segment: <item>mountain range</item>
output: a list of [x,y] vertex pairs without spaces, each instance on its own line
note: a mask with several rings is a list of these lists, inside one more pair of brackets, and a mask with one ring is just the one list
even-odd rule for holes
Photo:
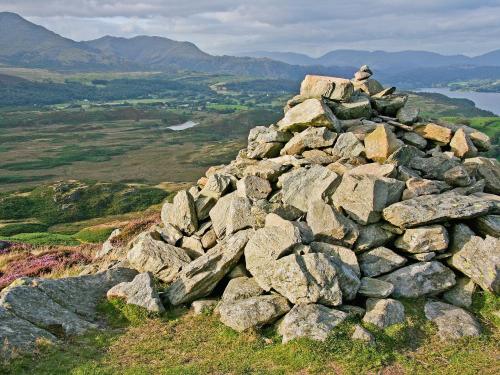
[[366,64],[377,70],[377,76],[383,81],[390,82],[395,80],[404,87],[418,78],[424,68],[426,73],[439,78],[443,71],[449,76],[466,76],[470,79],[483,78],[500,78],[500,50],[474,57],[459,55],[448,56],[426,51],[411,51],[391,52],[379,51],[335,50],[315,59],[305,54],[286,52],[251,52],[236,56],[215,56],[202,51],[194,43],[177,41],[162,37],[140,36],[129,38],[106,36],[95,40],[79,42],[61,36],[41,26],[32,23],[17,14],[8,12],[0,12],[0,65],[20,67],[41,68],[64,71],[123,71],[140,70],[170,72],[187,71],[299,80],[306,74],[324,74],[351,77],[357,67]]

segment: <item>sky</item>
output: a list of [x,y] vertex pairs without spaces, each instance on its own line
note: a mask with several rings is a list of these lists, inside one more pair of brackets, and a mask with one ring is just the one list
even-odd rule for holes
[[0,11],[12,11],[57,33],[75,40],[90,40],[106,35],[129,37],[137,35],[155,35],[183,41],[191,41],[207,52],[214,54],[239,54],[249,51],[287,51],[303,53],[316,57],[335,49],[355,49],[397,51],[404,50],[427,50],[447,54],[464,54],[472,56],[500,48],[500,0],[258,0],[188,0],[0,0]]

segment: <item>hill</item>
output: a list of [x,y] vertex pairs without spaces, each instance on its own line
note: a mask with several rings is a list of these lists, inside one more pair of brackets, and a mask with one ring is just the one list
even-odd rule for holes
[[0,63],[13,66],[75,71],[137,70],[171,72],[190,71],[271,78],[300,79],[305,73],[330,74],[345,76],[353,74],[354,68],[343,68],[316,66],[306,67],[295,65],[291,65],[278,61],[245,57],[221,56],[214,56],[202,51],[194,44],[187,42],[181,42],[162,37],[140,36],[128,39],[108,36],[88,42],[76,42],[30,22],[15,13],[0,12]]

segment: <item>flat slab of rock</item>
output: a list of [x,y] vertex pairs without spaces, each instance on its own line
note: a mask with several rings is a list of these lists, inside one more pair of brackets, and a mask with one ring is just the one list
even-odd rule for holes
[[183,268],[174,281],[169,287],[166,292],[166,296],[172,305],[177,305],[193,301],[206,296],[210,294],[217,284],[239,261],[243,253],[244,248],[253,232],[252,230],[245,230],[237,233],[227,238],[211,249],[204,255],[196,259]]
[[3,346],[1,356],[9,356],[14,353],[35,349],[37,339],[44,339],[50,342],[55,342],[57,337],[69,335],[81,334],[90,329],[98,328],[96,321],[96,306],[106,294],[107,290],[119,283],[132,280],[137,273],[133,270],[121,268],[115,268],[99,274],[57,279],[27,278],[20,279],[0,293],[0,341]]
[[442,126],[432,123],[427,124],[418,126],[415,128],[415,132],[425,138],[431,140],[439,142],[447,145],[450,141],[452,136],[452,131],[446,127]]
[[282,342],[286,343],[294,339],[304,337],[318,341],[325,341],[329,334],[333,329],[347,318],[348,314],[344,312],[326,307],[322,305],[314,304],[305,304],[300,305],[295,305],[283,319],[279,325],[278,332],[283,338]]
[[452,270],[437,261],[420,262],[399,269],[387,275],[379,277],[382,280],[388,282],[394,285],[394,289],[391,295],[395,297],[415,298],[426,295],[434,295],[445,291],[455,285],[455,275]]
[[382,246],[394,238],[397,235],[387,229],[392,226],[381,223],[377,223],[369,225],[360,227],[360,231],[359,236],[356,242],[354,247],[355,251],[363,251]]
[[434,322],[438,327],[438,334],[443,340],[458,339],[463,337],[478,336],[481,334],[481,327],[477,320],[473,316],[473,315],[458,307],[437,301],[431,301],[426,303],[425,308],[425,314],[426,318]]
[[112,288],[108,290],[107,295],[108,298],[121,298],[125,299],[127,304],[131,304],[142,307],[151,312],[160,313],[164,312],[165,310],[160,300],[158,293],[154,284],[154,280],[152,274],[148,272],[137,275],[131,282],[124,282],[116,285]]
[[284,118],[277,123],[280,131],[286,131],[291,132],[303,130],[309,127],[325,127],[329,129],[340,129],[340,124],[330,108],[324,104],[320,99],[308,99],[303,102],[295,106],[286,112]]
[[448,248],[449,240],[448,233],[444,226],[440,225],[433,225],[431,226],[427,226],[410,229],[407,229],[403,235],[397,238],[394,244],[397,248],[410,253],[426,253],[430,252],[443,251]]
[[131,266],[141,272],[150,272],[162,281],[169,282],[174,279],[182,267],[186,266],[191,260],[185,250],[168,244],[162,240],[156,231],[142,232],[134,241],[131,248],[127,254],[127,258]]
[[283,203],[291,205],[304,212],[306,212],[310,203],[314,201],[323,199],[327,196],[332,193],[337,183],[338,175],[327,168],[319,165],[315,165],[310,168],[300,168],[287,173],[283,175],[278,179],[282,187],[282,199]]
[[221,322],[235,330],[240,332],[253,327],[257,327],[271,323],[288,312],[290,308],[289,304],[286,298],[278,295],[263,295],[261,296],[253,297],[221,304],[219,310]]
[[405,321],[405,310],[402,303],[393,299],[386,299],[368,298],[366,302],[366,313],[363,318],[363,322],[369,323],[383,329],[395,324],[402,323]]
[[363,274],[368,277],[375,277],[401,267],[407,262],[407,259],[397,254],[393,251],[384,247],[379,247],[374,249],[361,254],[360,253],[359,259],[360,267]]
[[478,236],[472,236],[466,239],[462,242],[454,241],[455,245],[458,249],[447,262],[454,268],[457,269],[470,278],[483,289],[491,291],[495,293],[500,293],[500,239],[487,235],[485,239]]
[[472,218],[486,214],[493,208],[493,202],[472,196],[465,196],[450,192],[436,195],[418,197],[393,204],[383,210],[383,218],[394,225],[404,228],[459,219],[463,220]]

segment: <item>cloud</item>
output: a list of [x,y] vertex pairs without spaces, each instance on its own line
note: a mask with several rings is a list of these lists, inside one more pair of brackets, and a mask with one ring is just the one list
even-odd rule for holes
[[500,32],[500,0],[359,0],[355,1],[323,0],[308,1],[288,0],[255,0],[251,1],[233,0],[192,0],[188,2],[164,0],[44,0],[42,7],[39,0],[0,0],[0,10],[13,11],[64,36],[79,40],[93,39],[107,34],[127,37],[139,34],[163,36],[178,40],[190,40],[209,53],[238,53],[255,50],[295,51],[318,55],[337,48],[398,50],[413,49],[426,49],[449,54],[455,53],[476,54],[499,48]]

